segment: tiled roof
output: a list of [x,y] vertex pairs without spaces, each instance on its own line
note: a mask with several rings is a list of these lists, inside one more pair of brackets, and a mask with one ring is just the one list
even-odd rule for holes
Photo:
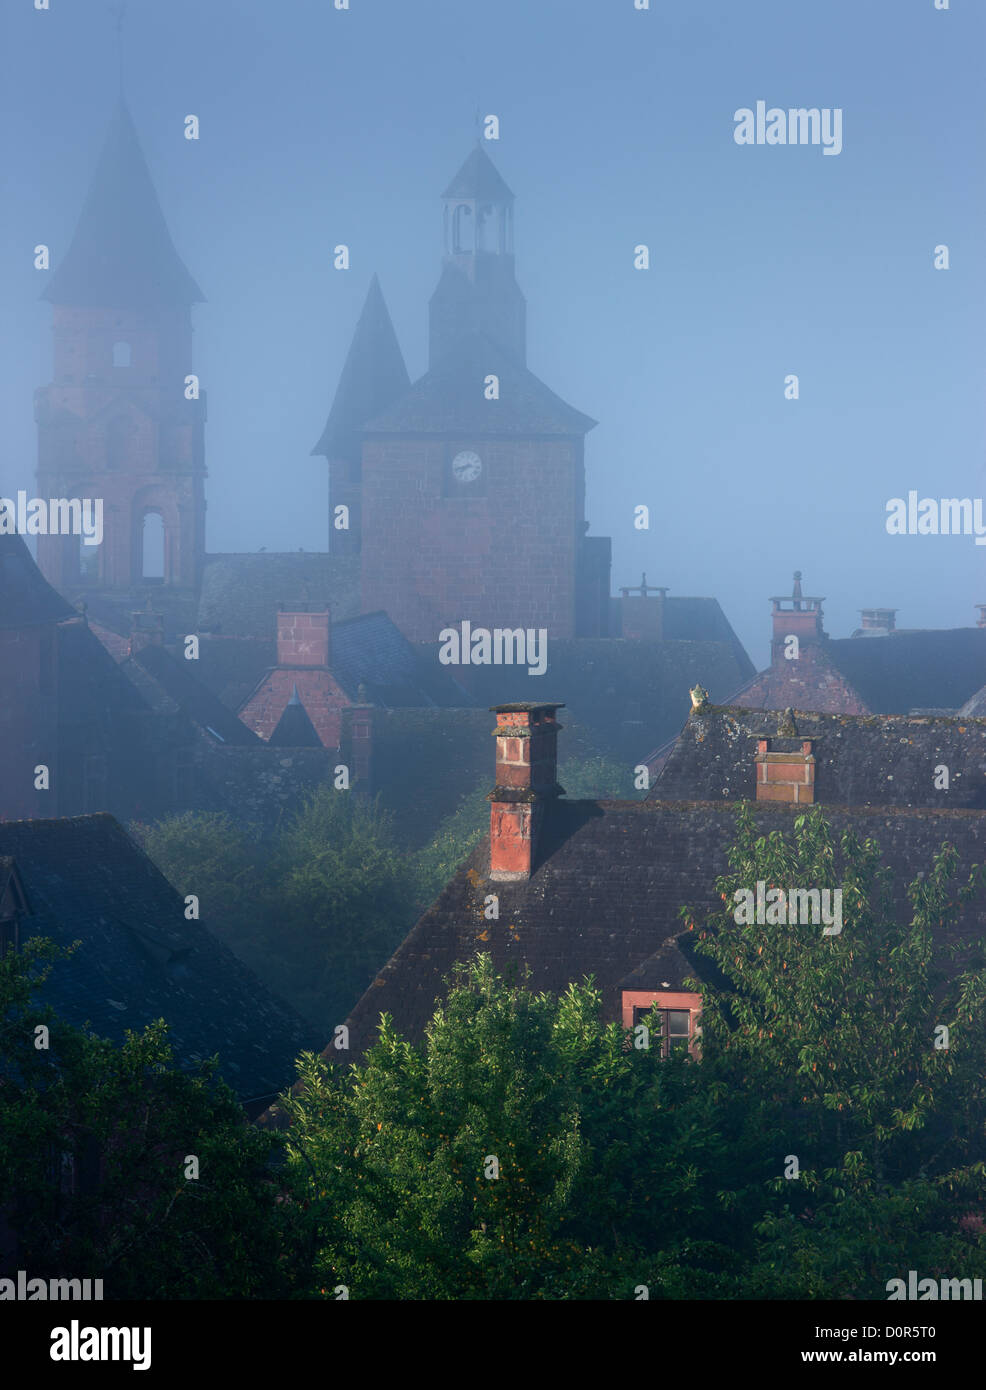
[[407,640],[386,613],[378,611],[332,625],[329,669],[352,700],[359,698],[360,686],[365,688],[367,701],[391,708],[439,704],[447,706],[468,705],[473,702],[450,676],[447,669],[429,661]]
[[931,707],[957,710],[986,683],[986,629],[970,628],[899,631],[877,638],[829,639],[823,647],[831,662],[856,690],[871,711],[890,714],[907,713],[910,709]]
[[193,722],[225,744],[258,746],[259,740],[210,689],[195,677],[191,668],[195,663],[176,659],[163,646],[151,643],[143,647],[122,666],[128,675],[134,665],[142,669]]
[[278,604],[302,601],[327,604],[335,622],[357,615],[360,608],[359,556],[300,551],[284,553],[219,554],[206,556],[198,618],[198,629],[235,637],[272,638],[276,637]]
[[22,536],[18,534],[0,534],[0,629],[11,629],[48,624],[66,618],[77,617],[77,613],[45,579],[30,553]]
[[[649,800],[688,797],[710,800],[749,798],[754,795],[756,738],[768,736],[774,750],[800,747],[800,739],[811,739],[815,766],[814,800],[824,803],[851,806],[937,807],[941,809],[986,808],[986,720],[949,717],[861,716],[794,711],[797,737],[777,742],[781,714],[726,705],[687,720],[662,771],[648,794]],[[948,788],[936,788],[936,769],[948,768]]]
[[[538,866],[527,883],[490,882],[488,841],[481,844],[418,923],[357,1004],[348,1021],[356,1054],[373,1041],[381,1012],[390,1014],[398,1031],[419,1038],[445,988],[444,979],[455,963],[486,950],[499,971],[519,981],[529,968],[529,988],[560,993],[570,983],[591,975],[602,992],[606,1017],[618,1018],[620,984],[684,929],[677,910],[684,905],[703,915],[722,907],[715,894],[715,878],[728,870],[727,851],[736,838],[735,805],[720,801],[562,802],[549,805]],[[904,888],[946,839],[955,845],[964,872],[986,855],[986,814],[977,811],[832,807],[826,813],[837,837],[851,826],[862,837],[876,838],[895,877],[894,898],[907,911]],[[761,803],[752,808],[760,832],[789,831],[799,808]],[[499,919],[487,921],[483,903],[490,892],[499,896]],[[981,905],[969,909],[973,924],[983,932],[986,916]]]
[[[366,424],[366,431],[373,434],[406,433],[473,435],[582,436],[594,427],[597,422],[571,407],[490,338],[479,332],[458,340],[454,351],[447,354],[402,397]],[[499,377],[499,400],[486,400],[483,381],[490,374]]]
[[0,855],[14,858],[34,914],[22,921],[21,936],[44,935],[67,947],[77,938],[82,944],[71,960],[56,963],[40,997],[62,1018],[77,1027],[89,1023],[98,1034],[121,1042],[126,1029],[138,1029],[158,1018],[166,1019],[178,1061],[185,1067],[218,1051],[223,1076],[244,1101],[273,1095],[293,1078],[295,1056],[314,1041],[307,1026],[198,921],[185,921],[183,899],[110,815],[96,815],[65,819],[0,823]]

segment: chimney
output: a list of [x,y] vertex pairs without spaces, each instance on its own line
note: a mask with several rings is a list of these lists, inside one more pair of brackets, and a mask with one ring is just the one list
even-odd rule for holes
[[896,609],[882,608],[861,609],[861,624],[860,635],[875,634],[886,634],[895,631],[895,621]]
[[772,661],[774,665],[784,661],[786,644],[789,637],[796,636],[800,644],[817,642],[826,637],[822,625],[822,610],[823,598],[803,596],[801,587],[802,571],[795,571],[792,596],[772,596]]
[[801,750],[771,751],[771,739],[762,737],[757,739],[757,751],[755,757],[756,779],[755,800],[760,801],[775,801],[799,804],[814,803],[815,758],[812,751],[813,741],[809,739],[799,739]]
[[282,604],[277,614],[277,667],[328,667],[330,646],[330,611],[323,605],[295,603],[288,609]]
[[496,738],[496,784],[488,799],[491,803],[490,836],[491,840],[490,879],[497,881],[521,881],[529,879],[534,867],[537,842],[547,803],[564,792],[557,782],[557,711],[564,704],[523,702],[490,707],[497,717]]
[[977,627],[982,628],[986,628],[986,603],[982,603],[973,605],[979,609],[979,617],[977,621]]
[[146,609],[131,613],[131,627],[129,648],[130,654],[134,655],[148,645],[164,645],[164,620],[163,615],[151,612],[149,600]]

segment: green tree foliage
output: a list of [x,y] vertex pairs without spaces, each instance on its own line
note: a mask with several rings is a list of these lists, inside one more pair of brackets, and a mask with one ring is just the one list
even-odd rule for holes
[[395,844],[390,819],[374,805],[327,786],[313,793],[300,811],[267,840],[243,830],[223,815],[189,814],[135,829],[148,854],[180,893],[198,895],[203,920],[274,990],[320,1027],[328,1029],[343,1018],[416,920],[423,906],[418,862],[402,854]]
[[[703,991],[703,1071],[712,1082],[744,1087],[749,1117],[773,1155],[775,1201],[764,1217],[757,1263],[748,1276],[756,1296],[843,1297],[885,1287],[886,1280],[918,1266],[930,1277],[949,1276],[982,1222],[986,1147],[986,983],[980,938],[965,938],[957,928],[959,913],[982,889],[982,868],[959,883],[955,850],[946,844],[906,890],[911,913],[893,910],[890,874],[873,839],[862,841],[848,831],[837,843],[820,807],[794,819],[792,834],[758,835],[750,807],[743,806],[728,873],[716,885],[726,907],[697,931],[696,949],[722,973],[725,987]],[[753,890],[758,881],[775,888],[842,888],[843,931],[826,936],[819,925],[737,925],[733,909],[737,890]],[[799,1179],[781,1177],[787,1154],[799,1158]],[[948,1049],[935,1045],[940,1024],[948,1026]],[[973,1260],[977,1276],[986,1273],[981,1246]]]
[[[34,994],[52,968],[72,969],[70,954],[37,937],[0,962],[0,1207],[20,1240],[20,1265],[33,1277],[102,1278],[105,1298],[265,1298],[286,1294],[298,1282],[297,1246],[288,1226],[294,1215],[282,1202],[271,1164],[281,1144],[278,1138],[247,1125],[234,1093],[216,1076],[214,1062],[204,1063],[194,1075],[177,1071],[162,1022],[128,1035],[120,1046],[63,1023],[35,1003]],[[186,1158],[197,1157],[199,1177],[187,1178]],[[48,1047],[37,1047],[40,1026],[48,1029]]]
[[[910,911],[895,910],[878,846],[847,834],[837,841],[819,810],[793,820],[791,833],[759,836],[750,809],[743,808],[728,872],[717,883],[725,908],[703,923],[686,911],[697,953],[707,958],[700,1060],[635,1048],[619,1026],[599,1023],[599,995],[590,985],[572,986],[560,1000],[504,983],[483,956],[465,968],[418,1046],[398,1036],[387,1018],[363,1064],[342,1072],[303,1058],[304,1091],[287,1099],[289,1170],[317,1257],[318,1291],[346,1285],[354,1298],[629,1299],[642,1284],[653,1298],[886,1298],[887,1282],[917,1268],[922,1277],[986,1277],[983,1195],[986,1152],[986,977],[977,943],[960,940],[957,915],[980,888],[980,870],[959,884],[954,851],[946,846],[909,888]],[[737,925],[734,892],[769,886],[843,889],[843,930],[826,937],[818,924]],[[949,1026],[949,1049],[935,1048],[935,1028]],[[497,1158],[499,1177],[487,1177],[489,1158]]]

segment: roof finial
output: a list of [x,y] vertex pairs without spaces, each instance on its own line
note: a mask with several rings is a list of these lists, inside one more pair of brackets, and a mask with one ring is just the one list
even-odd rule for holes
[[108,6],[109,13],[114,16],[117,39],[117,43],[119,78],[119,94],[122,102],[124,95],[124,69],[123,46],[123,33],[124,21],[126,16],[127,0],[117,0]]

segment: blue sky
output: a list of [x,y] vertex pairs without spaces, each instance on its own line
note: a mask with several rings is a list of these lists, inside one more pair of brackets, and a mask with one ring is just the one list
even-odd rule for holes
[[[358,0],[341,13],[326,0],[130,0],[125,39],[127,95],[177,247],[209,300],[196,309],[196,367],[208,392],[209,549],[324,549],[327,543],[325,463],[308,455],[319,435],[371,273],[378,271],[412,377],[426,368],[427,303],[441,268],[440,193],[470,148],[476,111],[500,116],[501,140],[486,147],[516,195],[517,274],[529,302],[529,365],[553,390],[600,422],[587,441],[588,510],[593,532],[614,537],[614,587],[647,577],[678,594],[715,594],[758,664],[767,660],[769,595],[789,590],[792,569],[804,569],[806,592],[825,595],[828,631],[847,636],[862,606],[896,606],[900,626],[967,626],[986,597],[986,549],[966,537],[887,537],[884,504],[912,488],[932,497],[986,493],[986,299],[982,55],[986,50],[986,5],[957,0],[943,13],[929,0],[657,0],[643,13],[628,0]],[[0,18],[0,314],[1,494],[32,485],[36,450],[32,392],[50,379],[49,311],[31,253],[35,243],[68,244],[116,96],[118,59],[106,0],[53,0],[43,13],[29,0],[5,0]],[[762,98],[770,105],[842,107],[845,148],[834,158],[815,147],[737,147],[732,114]],[[352,247],[352,270],[333,271],[331,249],[342,240]],[[935,272],[931,254],[939,242],[950,246],[951,270]],[[651,506],[651,531],[633,530],[633,506]],[[632,248],[649,244],[651,270],[633,270]],[[187,113],[200,116],[201,140],[182,138]],[[799,374],[801,399],[784,400],[786,374]]]

